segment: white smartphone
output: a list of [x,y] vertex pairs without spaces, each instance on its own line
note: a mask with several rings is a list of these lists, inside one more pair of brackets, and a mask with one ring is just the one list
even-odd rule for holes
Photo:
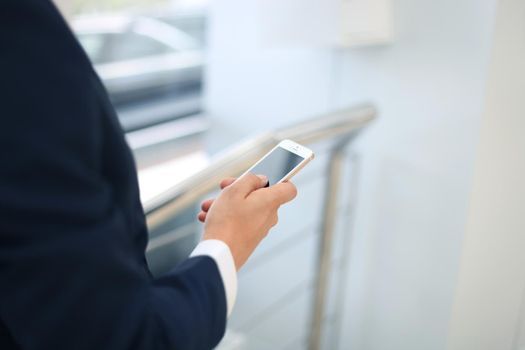
[[243,174],[252,173],[258,175],[266,175],[269,181],[267,187],[278,183],[287,181],[290,179],[297,173],[309,162],[314,158],[314,154],[310,149],[290,140],[283,140]]

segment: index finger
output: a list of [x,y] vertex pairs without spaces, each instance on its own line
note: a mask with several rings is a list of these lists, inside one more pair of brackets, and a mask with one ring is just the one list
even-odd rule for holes
[[272,198],[270,200],[280,206],[281,205],[286,203],[294,199],[297,195],[297,191],[296,187],[293,183],[289,182],[284,182],[273,185],[266,189],[266,193],[268,193]]

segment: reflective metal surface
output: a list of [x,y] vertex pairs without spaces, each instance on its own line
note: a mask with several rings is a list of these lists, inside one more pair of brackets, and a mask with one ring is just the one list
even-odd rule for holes
[[316,117],[311,119],[274,132],[263,133],[233,147],[213,159],[209,167],[182,182],[144,204],[144,209],[147,216],[148,227],[154,228],[168,220],[171,216],[175,215],[182,209],[192,204],[203,195],[215,189],[220,180],[233,174],[240,174],[283,139],[291,139],[301,144],[306,145],[324,140],[358,133],[376,117],[376,109],[370,105],[364,105],[358,107],[346,109],[333,113]]
[[[372,122],[376,115],[376,109],[370,105],[363,105],[320,116],[271,132],[264,133],[238,144],[215,157],[208,167],[185,180],[144,204],[148,226],[152,230],[161,226],[181,214],[191,206],[196,204],[203,196],[214,190],[221,179],[234,175],[239,175],[252,165],[262,156],[283,139],[291,139],[301,144],[308,145],[325,141],[331,141],[327,153],[330,158],[324,193],[324,204],[321,221],[321,229],[317,251],[317,258],[315,271],[308,345],[309,349],[320,349],[322,345],[323,322],[326,316],[327,292],[330,281],[330,273],[337,207],[342,185],[341,176],[345,155],[346,146],[352,142],[361,130]],[[169,237],[158,236],[151,239],[147,250],[156,249],[170,243],[178,236],[174,234]]]

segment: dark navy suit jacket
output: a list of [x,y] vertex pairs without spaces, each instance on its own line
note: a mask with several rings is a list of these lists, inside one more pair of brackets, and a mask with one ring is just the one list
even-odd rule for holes
[[215,262],[209,257],[190,258],[162,278],[151,278],[144,256],[147,239],[147,231],[140,201],[134,162],[106,93],[88,59],[64,21],[49,0],[0,0],[0,349],[210,349],[223,337],[226,319],[226,300],[221,278]]

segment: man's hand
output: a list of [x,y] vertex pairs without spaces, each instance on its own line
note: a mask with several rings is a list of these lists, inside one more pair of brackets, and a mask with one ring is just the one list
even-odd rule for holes
[[[202,202],[201,206],[201,210],[197,217],[198,217],[199,222],[200,220],[203,224],[205,222],[207,213],[209,210],[215,199],[211,198]],[[237,178],[231,177],[223,179],[220,183],[220,189],[222,190],[233,183],[236,179]]]
[[204,201],[201,206],[202,210],[198,216],[199,220],[205,222],[204,234],[203,239],[217,239],[226,243],[231,250],[237,270],[241,268],[260,242],[267,234],[270,229],[278,222],[278,210],[281,205],[295,198],[297,191],[294,185],[289,182],[276,184],[265,189],[268,178],[251,174],[247,174],[237,180],[230,178],[221,181],[222,192],[217,198]]

